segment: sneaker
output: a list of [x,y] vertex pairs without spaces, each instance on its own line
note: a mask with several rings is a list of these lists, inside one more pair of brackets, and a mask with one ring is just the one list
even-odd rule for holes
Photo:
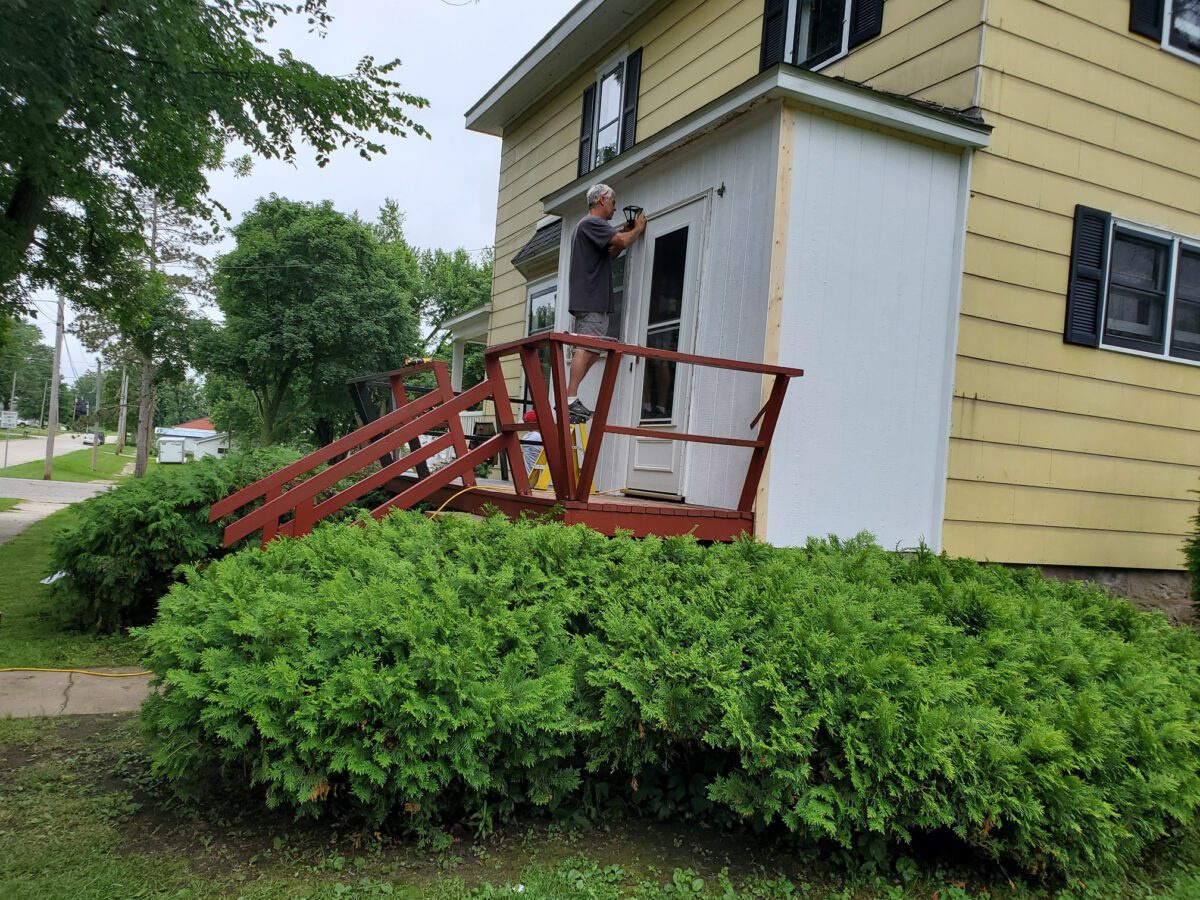
[[569,419],[572,424],[580,423],[588,420],[593,416],[593,411],[586,407],[580,400],[577,399],[568,406]]

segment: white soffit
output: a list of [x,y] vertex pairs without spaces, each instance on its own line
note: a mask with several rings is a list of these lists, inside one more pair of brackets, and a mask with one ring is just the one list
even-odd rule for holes
[[505,124],[529,108],[535,100],[578,72],[581,63],[591,57],[639,16],[655,4],[656,0],[581,0],[574,8],[465,114],[467,130],[500,136]]
[[751,79],[689,116],[649,138],[543,199],[545,213],[557,213],[579,199],[580,192],[587,185],[618,180],[729,120],[772,100],[791,100],[905,133],[968,149],[983,148],[989,143],[991,126],[974,122],[950,110],[942,110],[913,100],[884,93],[856,84],[788,66],[777,66]]

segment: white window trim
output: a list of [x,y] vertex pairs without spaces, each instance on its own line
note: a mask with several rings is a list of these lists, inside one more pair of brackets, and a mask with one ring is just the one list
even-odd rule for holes
[[[1200,361],[1171,355],[1170,351],[1179,256],[1181,248],[1191,252],[1200,252],[1200,239],[1188,238],[1154,226],[1112,216],[1107,239],[1107,251],[1103,287],[1103,295],[1099,318],[1100,348],[1143,358],[1164,361],[1196,367],[1200,367]],[[1170,243],[1168,258],[1170,266],[1167,286],[1163,349],[1161,354],[1107,343],[1105,339],[1113,244],[1118,229]]]
[[620,145],[623,137],[620,127],[625,105],[626,77],[625,64],[630,52],[627,44],[596,68],[594,83],[596,91],[591,126],[591,159],[588,173],[602,165],[598,161],[599,148],[598,139],[603,77],[619,65],[622,69],[621,78],[621,90],[618,106],[618,138],[618,156],[620,152]]
[[[527,284],[525,310],[525,332],[526,336],[552,331],[557,327],[559,316],[558,278],[556,273]],[[535,331],[530,331],[530,323],[533,299],[546,293],[553,289],[556,293],[555,318],[551,326]]]
[[1170,43],[1172,0],[1163,0],[1163,22],[1161,40],[1161,48],[1172,54],[1195,63],[1200,63],[1200,55],[1194,54],[1176,47]]
[[[796,35],[796,28],[801,4],[804,0],[789,0],[785,38],[784,59],[791,64],[799,66],[803,62],[797,58]],[[845,58],[849,54],[850,10],[852,0],[843,0],[843,14],[841,46],[839,53],[806,71],[817,72]]]

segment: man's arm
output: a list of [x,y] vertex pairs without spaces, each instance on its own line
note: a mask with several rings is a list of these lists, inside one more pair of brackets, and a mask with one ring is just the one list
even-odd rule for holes
[[646,225],[646,219],[644,214],[639,214],[634,226],[630,229],[618,231],[613,237],[609,244],[609,254],[611,258],[615,258],[622,252],[634,243],[644,232]]

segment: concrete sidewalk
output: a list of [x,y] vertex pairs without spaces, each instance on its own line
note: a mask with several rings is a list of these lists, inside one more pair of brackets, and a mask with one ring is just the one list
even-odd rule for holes
[[[116,678],[61,672],[29,671],[0,672],[0,718],[100,714],[135,711],[150,692],[150,674]],[[88,670],[103,673],[126,673],[143,671],[137,668],[97,668]]]
[[108,481],[86,483],[9,478],[0,478],[0,496],[17,498],[23,501],[14,508],[0,512],[0,544],[4,544],[39,520],[71,504],[88,498],[111,487],[113,483]]

